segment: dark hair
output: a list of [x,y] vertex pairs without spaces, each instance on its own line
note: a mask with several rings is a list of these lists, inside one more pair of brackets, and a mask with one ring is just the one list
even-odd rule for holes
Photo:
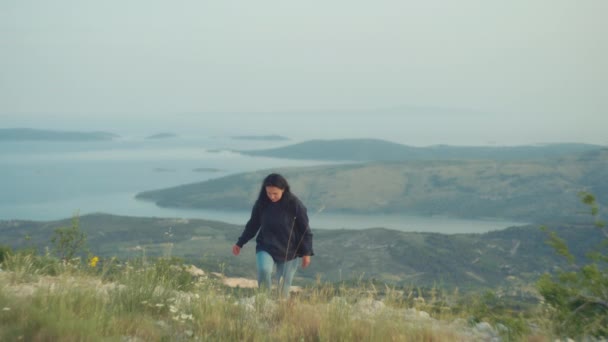
[[291,194],[290,187],[286,179],[281,175],[276,173],[272,173],[265,177],[262,184],[256,203],[262,206],[266,204],[270,201],[266,193],[266,187],[271,186],[276,187],[284,191],[283,196],[289,197]]

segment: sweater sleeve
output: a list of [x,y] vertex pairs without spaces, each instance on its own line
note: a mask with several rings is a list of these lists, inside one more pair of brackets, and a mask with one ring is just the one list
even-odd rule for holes
[[306,207],[302,203],[298,201],[297,209],[296,214],[296,225],[298,229],[301,240],[301,244],[297,251],[298,256],[310,256],[314,255],[312,238],[313,236],[309,224],[309,220]]
[[238,239],[236,245],[242,248],[242,247],[256,235],[260,228],[261,222],[261,216],[260,209],[257,202],[253,207],[252,211],[251,216],[248,222],[246,223],[244,231]]

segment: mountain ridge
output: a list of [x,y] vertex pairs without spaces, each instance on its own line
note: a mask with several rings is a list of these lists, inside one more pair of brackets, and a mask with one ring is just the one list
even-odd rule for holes
[[[299,271],[300,281],[313,282],[319,277],[329,281],[353,280],[362,277],[388,283],[425,285],[442,284],[447,287],[478,288],[519,285],[535,281],[540,274],[567,264],[546,242],[548,236],[536,225],[528,225],[480,234],[448,234],[417,232],[404,232],[382,228],[359,230],[336,229],[332,230],[313,229],[315,254],[311,268]],[[221,271],[233,277],[255,278],[255,242],[251,241],[245,246],[240,257],[234,257],[230,250],[242,231],[243,226],[199,219],[187,219],[119,216],[99,213],[80,216],[80,227],[86,234],[92,254],[107,257],[131,258],[145,256],[170,256],[179,257],[209,270]],[[50,238],[56,228],[71,226],[71,219],[53,221],[26,221],[20,220],[0,221],[0,230],[6,242],[13,248],[30,248],[34,246],[42,251],[51,247]],[[553,224],[547,225],[569,243],[570,249],[577,258],[585,258],[585,254],[601,240],[601,232],[589,220],[576,224]]]
[[71,131],[66,131],[46,130],[27,128],[0,128],[0,141],[103,141],[112,140],[120,137],[113,133],[98,131],[89,132]]
[[362,162],[377,161],[433,160],[472,160],[479,159],[502,160],[524,160],[538,158],[556,157],[576,153],[591,151],[605,148],[604,146],[578,143],[564,143],[529,145],[513,146],[466,146],[436,145],[424,147],[410,146],[380,139],[353,139],[319,140],[310,140],[277,148],[256,150],[237,150],[236,152],[246,155],[293,159],[348,161],[358,161]]

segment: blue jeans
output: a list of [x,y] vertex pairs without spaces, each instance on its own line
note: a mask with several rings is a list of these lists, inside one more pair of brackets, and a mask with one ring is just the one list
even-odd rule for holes
[[[298,266],[298,259],[294,259],[283,262],[276,262],[277,269],[276,276],[277,284],[280,292],[280,296],[287,298],[289,297],[289,289],[291,285]],[[272,273],[275,262],[270,254],[264,251],[260,251],[256,253],[256,259],[258,279],[258,288],[265,288],[268,290],[272,288]]]

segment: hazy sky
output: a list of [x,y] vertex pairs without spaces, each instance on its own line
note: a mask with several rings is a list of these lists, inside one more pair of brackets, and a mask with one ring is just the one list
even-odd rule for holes
[[266,0],[249,1],[59,0],[1,0],[0,5],[0,127],[22,127],[51,128],[125,130],[199,130],[207,134],[280,134],[297,138],[377,137],[415,145],[440,144],[510,144],[574,141],[608,145],[608,19],[608,0],[512,0],[406,1],[308,0],[304,1]]

